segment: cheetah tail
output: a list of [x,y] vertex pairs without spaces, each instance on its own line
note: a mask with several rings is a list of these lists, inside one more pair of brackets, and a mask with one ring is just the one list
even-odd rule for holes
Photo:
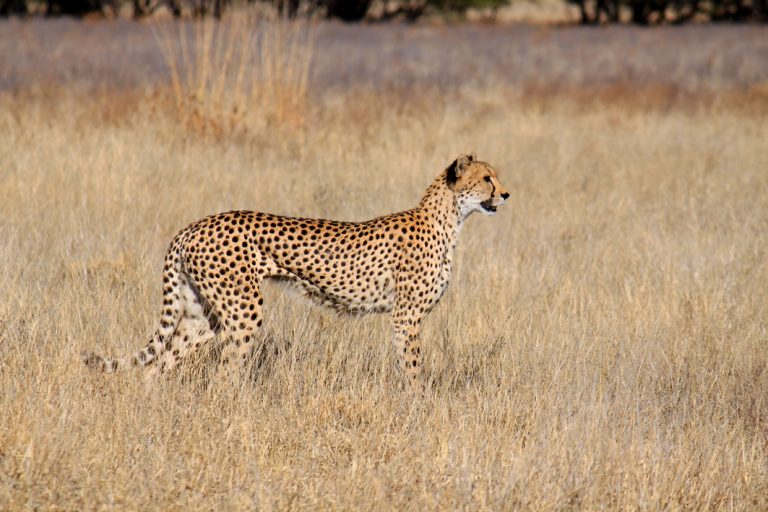
[[81,352],[81,359],[87,368],[107,373],[113,373],[125,367],[127,365],[121,363],[119,360],[115,359],[106,358],[92,352]]

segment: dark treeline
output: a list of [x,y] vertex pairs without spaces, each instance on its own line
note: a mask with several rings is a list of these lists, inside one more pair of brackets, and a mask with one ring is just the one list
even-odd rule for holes
[[[150,16],[162,10],[166,10],[176,17],[194,17],[209,16],[220,17],[227,8],[235,2],[231,0],[0,0],[0,16],[15,15],[19,16],[30,15],[56,16],[60,15],[83,16],[95,13],[107,13],[124,15],[128,12],[130,17],[141,17]],[[486,8],[495,9],[508,4],[510,0],[403,0],[399,2],[387,2],[383,9],[378,10],[375,18],[382,20],[398,17],[414,20],[431,10],[460,13],[470,8]],[[330,18],[338,18],[349,21],[357,21],[366,18],[375,0],[281,0],[244,0],[247,3],[263,3],[272,4],[289,16],[294,16],[301,10],[309,10],[323,13]],[[242,4],[243,0],[235,1]]]
[[[688,22],[768,22],[768,0],[564,0],[579,7],[582,24],[631,23],[641,25],[668,24],[680,24]],[[232,0],[0,0],[0,16],[44,15],[49,16],[65,15],[82,16],[97,13],[135,17],[150,16],[164,9],[176,17],[220,16],[232,4]],[[376,10],[373,16],[371,7],[377,0],[315,0],[310,3],[302,0],[244,0],[248,3],[271,3],[291,17],[303,9],[316,10],[331,18],[338,18],[349,21],[357,21],[365,18],[383,20],[398,18],[414,20],[429,12],[461,13],[471,8],[498,9],[516,0],[408,0],[380,2],[384,7]]]
[[768,0],[573,0],[567,0],[579,7],[582,24],[620,23],[625,22],[641,25],[664,24],[680,24],[692,21],[703,22],[768,22]]

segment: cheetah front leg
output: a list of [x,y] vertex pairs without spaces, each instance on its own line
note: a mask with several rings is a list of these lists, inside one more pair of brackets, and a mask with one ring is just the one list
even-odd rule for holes
[[423,374],[422,370],[423,360],[420,344],[420,331],[422,319],[422,314],[415,310],[402,305],[398,305],[392,315],[395,348],[398,356],[399,366],[408,383],[411,390],[421,392],[424,388]]

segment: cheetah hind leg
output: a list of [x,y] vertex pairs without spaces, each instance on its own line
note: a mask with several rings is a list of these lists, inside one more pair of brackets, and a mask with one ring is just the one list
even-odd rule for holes
[[203,347],[216,336],[217,324],[216,316],[211,312],[207,304],[188,277],[184,276],[180,288],[182,311],[181,317],[172,335],[164,343],[162,353],[158,356],[157,363],[150,369],[148,378],[157,373],[163,374],[171,371],[179,365],[185,357]]
[[181,319],[173,335],[166,341],[163,352],[159,358],[155,370],[161,374],[171,371],[182,362],[184,358],[202,348],[216,336],[216,322],[213,316],[206,313],[199,296],[191,286],[185,284],[182,288],[182,297],[184,304],[184,311]]
[[254,348],[256,332],[262,325],[262,313],[263,297],[260,290],[256,289],[249,294],[243,294],[238,302],[234,303],[234,308],[224,317],[224,335],[222,339],[223,344],[220,357],[219,375],[230,380],[239,377],[242,371],[248,367]]

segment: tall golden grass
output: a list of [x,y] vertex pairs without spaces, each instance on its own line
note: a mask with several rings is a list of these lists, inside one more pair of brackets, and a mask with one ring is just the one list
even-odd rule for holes
[[[181,123],[172,110],[156,110],[140,95],[60,93],[54,97],[4,95],[0,100],[0,387],[0,509],[173,510],[245,509],[537,509],[765,509],[768,505],[768,251],[768,127],[763,116],[710,103],[698,108],[633,108],[614,102],[580,107],[565,98],[542,101],[499,86],[480,91],[316,91],[298,136],[275,135],[267,124],[244,137],[212,139]],[[513,196],[495,218],[473,217],[463,231],[452,285],[425,328],[426,373],[432,389],[424,398],[400,390],[386,317],[339,317],[268,286],[260,356],[253,380],[212,386],[183,372],[148,385],[134,372],[109,376],[87,372],[77,357],[82,349],[121,355],[143,345],[159,312],[161,259],[170,236],[192,220],[216,211],[243,208],[287,214],[357,220],[412,207],[433,177],[458,153],[468,151],[493,164]]]
[[222,21],[207,17],[185,22],[171,21],[154,24],[155,35],[169,73],[176,113],[184,124],[210,135],[225,136],[242,131],[263,129],[269,125],[297,127],[303,125],[308,108],[308,85],[313,51],[314,27],[311,19],[302,17],[296,20],[287,20],[278,13],[241,6],[227,13]]

